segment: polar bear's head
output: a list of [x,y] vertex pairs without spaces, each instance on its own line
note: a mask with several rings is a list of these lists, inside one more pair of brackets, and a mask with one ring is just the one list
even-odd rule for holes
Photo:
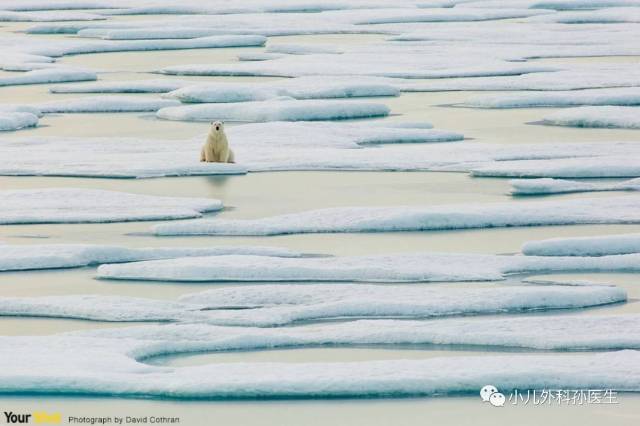
[[211,124],[210,133],[224,133],[224,122],[222,121],[212,121]]

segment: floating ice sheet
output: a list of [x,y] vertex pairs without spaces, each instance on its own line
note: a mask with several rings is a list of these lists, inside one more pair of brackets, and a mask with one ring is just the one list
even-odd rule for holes
[[600,256],[636,253],[640,253],[640,234],[622,234],[620,235],[611,235],[587,237],[563,238],[557,238],[545,240],[528,242],[524,244],[522,250],[525,255],[546,256]]
[[134,96],[121,96],[114,95],[110,96],[100,96],[52,101],[42,103],[34,105],[44,113],[104,113],[109,112],[113,113],[120,112],[139,112],[156,111],[163,108],[180,105],[179,101],[164,99],[143,98]]
[[19,85],[30,84],[53,83],[96,80],[96,74],[92,71],[69,68],[49,68],[45,69],[39,69],[31,71],[18,73],[14,76],[0,77],[0,86]]
[[633,106],[640,105],[640,88],[616,88],[614,89],[603,89],[583,91],[560,91],[548,93],[530,93],[484,96],[471,99],[459,105],[462,106],[485,108],[520,108],[543,107],[558,107],[592,105],[596,105]]
[[353,102],[321,100],[271,100],[259,102],[242,102],[222,104],[203,104],[162,108],[157,112],[157,116],[164,119],[186,121],[228,120],[261,122],[276,121],[301,121],[351,119],[358,118],[379,117],[388,115],[390,111],[386,105],[372,102]]
[[8,271],[79,267],[104,263],[112,263],[174,258],[186,256],[205,256],[238,254],[260,256],[299,256],[300,254],[283,248],[254,246],[224,246],[202,247],[162,247],[132,248],[103,245],[66,244],[28,245],[16,245],[0,244],[0,271]]
[[94,83],[72,84],[51,87],[49,92],[56,93],[163,93],[173,91],[189,84],[188,82],[175,80],[163,79],[150,79],[146,80],[118,81],[103,81]]
[[201,216],[203,212],[213,211],[222,209],[222,202],[214,199],[178,197],[162,197],[101,190],[68,188],[50,188],[46,189],[16,190],[0,190],[0,204],[3,208],[0,212],[0,224],[55,223],[108,222],[189,218]]
[[9,131],[18,130],[24,128],[36,126],[38,123],[38,116],[28,112],[4,112],[0,111],[0,131]]
[[400,91],[391,85],[371,79],[361,77],[343,78],[304,77],[264,83],[226,83],[222,82],[191,85],[170,92],[167,96],[185,102],[233,102],[262,101],[282,97],[298,99],[347,98],[356,97],[397,96]]
[[513,203],[463,204],[423,207],[346,207],[322,209],[263,218],[238,220],[206,219],[155,225],[152,231],[157,235],[269,235],[328,232],[374,232],[417,231],[517,226],[536,226],[608,223],[640,223],[640,196],[625,196],[589,199],[575,199],[556,201],[540,201]]
[[523,274],[584,271],[631,272],[640,270],[637,264],[640,254],[632,254],[620,256],[590,257],[554,257],[508,256],[426,253],[417,254],[293,259],[235,255],[208,257],[195,257],[127,263],[99,266],[97,274],[100,278],[113,279],[199,282],[248,281],[283,281],[404,282],[470,281],[486,281],[503,279],[507,274]]
[[512,189],[511,193],[514,195],[537,195],[582,192],[615,191],[635,191],[640,190],[640,179],[633,179],[625,181],[613,183],[594,183],[582,181],[577,181],[547,178],[541,178],[539,179],[517,179],[510,182]]
[[640,107],[600,106],[572,108],[565,111],[561,111],[548,115],[544,117],[543,123],[553,125],[576,127],[611,128],[621,128],[636,129],[640,128]]

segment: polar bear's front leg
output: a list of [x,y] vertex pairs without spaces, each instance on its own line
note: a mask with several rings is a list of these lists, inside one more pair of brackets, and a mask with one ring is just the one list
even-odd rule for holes
[[228,156],[227,163],[235,163],[235,158],[234,153],[230,148],[228,151]]
[[201,152],[200,158],[200,162],[205,162],[206,160],[205,147],[202,147]]

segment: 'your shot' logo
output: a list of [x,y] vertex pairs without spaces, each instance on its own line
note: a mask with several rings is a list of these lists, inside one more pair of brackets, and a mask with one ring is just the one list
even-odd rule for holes
[[480,395],[483,402],[488,402],[492,405],[496,407],[500,407],[504,406],[506,399],[504,394],[500,393],[496,387],[492,385],[485,385],[480,391]]

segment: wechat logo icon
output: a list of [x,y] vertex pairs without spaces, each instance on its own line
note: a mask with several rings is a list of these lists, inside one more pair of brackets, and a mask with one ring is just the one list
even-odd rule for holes
[[504,394],[500,393],[496,387],[492,385],[485,385],[480,391],[480,395],[483,402],[488,402],[492,405],[496,407],[500,407],[504,406],[506,399]]

